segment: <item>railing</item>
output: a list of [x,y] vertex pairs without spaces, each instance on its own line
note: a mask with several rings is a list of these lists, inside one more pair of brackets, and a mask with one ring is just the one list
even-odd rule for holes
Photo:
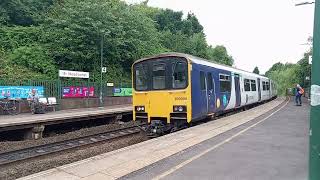
[[[39,86],[43,87],[44,92],[44,96],[49,97],[55,97],[60,100],[63,96],[63,89],[67,87],[92,87],[93,91],[94,91],[93,96],[94,97],[99,97],[100,95],[100,90],[102,87],[102,95],[103,97],[114,96],[114,89],[121,88],[131,88],[131,83],[115,82],[113,82],[113,86],[108,86],[108,82],[103,82],[102,85],[98,82],[87,81],[83,80],[28,80],[8,79],[0,79],[0,86],[10,87],[11,86],[30,86],[35,87]],[[7,93],[2,91],[0,87],[0,93]]]

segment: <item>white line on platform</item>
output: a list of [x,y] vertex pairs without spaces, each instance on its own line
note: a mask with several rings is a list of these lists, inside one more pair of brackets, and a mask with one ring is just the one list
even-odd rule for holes
[[199,154],[177,165],[165,172],[153,178],[152,180],[158,180],[162,179],[167,176],[171,174],[181,168],[193,161],[199,158],[213,150],[221,146],[237,137],[241,135],[252,128],[256,126],[262,122],[268,119],[276,113],[278,112],[286,106],[290,101],[291,100],[287,100],[286,104],[284,105],[280,108],[263,119],[252,125],[244,129],[227,139],[206,150]]

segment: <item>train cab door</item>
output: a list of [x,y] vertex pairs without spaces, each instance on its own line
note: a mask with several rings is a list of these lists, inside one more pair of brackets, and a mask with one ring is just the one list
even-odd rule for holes
[[205,72],[201,71],[200,72],[200,97],[198,97],[200,101],[199,107],[197,107],[201,109],[200,110],[201,116],[205,116],[208,112],[208,96],[207,85],[206,78],[207,80]]
[[234,77],[235,83],[235,87],[236,103],[236,107],[239,107],[241,104],[241,98],[240,83],[240,79],[239,74],[235,74]]
[[215,102],[216,97],[214,87],[215,86],[212,74],[213,73],[209,72],[208,71],[206,79],[207,89],[207,96],[208,100],[207,107],[208,111],[206,112],[209,114],[211,114],[215,112]]
[[258,89],[258,101],[261,101],[261,87],[260,82],[261,84],[260,80],[261,82],[260,78],[257,79]]

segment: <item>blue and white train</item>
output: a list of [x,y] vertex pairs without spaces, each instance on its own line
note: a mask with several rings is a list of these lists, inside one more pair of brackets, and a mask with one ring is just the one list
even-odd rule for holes
[[136,61],[132,67],[133,87],[133,101],[134,111],[133,116],[134,120],[148,123],[148,131],[152,134],[161,134],[175,130],[194,122],[223,113],[248,106],[257,103],[269,100],[277,96],[276,85],[269,78],[252,73],[216,63],[212,63],[200,58],[185,54],[177,53],[166,53]]

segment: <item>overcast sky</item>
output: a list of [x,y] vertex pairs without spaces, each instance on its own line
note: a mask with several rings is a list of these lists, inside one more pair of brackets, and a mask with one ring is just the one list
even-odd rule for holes
[[[225,45],[230,53],[234,58],[236,67],[245,70],[252,71],[257,65],[262,73],[266,72],[275,62],[296,62],[302,58],[304,53],[309,47],[301,44],[306,43],[309,36],[312,36],[313,28],[313,17],[314,5],[298,6],[297,8],[294,3],[306,2],[302,0],[150,0],[149,5],[154,7],[169,8],[178,11],[183,11],[184,13],[193,12],[198,18],[200,22],[204,27],[204,31],[207,37],[208,44],[214,45]],[[141,0],[125,0],[131,3],[141,2]]]

